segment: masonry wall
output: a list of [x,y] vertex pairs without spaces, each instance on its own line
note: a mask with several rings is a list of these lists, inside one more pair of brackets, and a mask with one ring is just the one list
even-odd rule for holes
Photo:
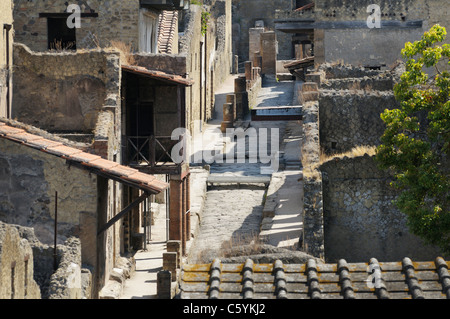
[[[5,117],[9,114],[8,107],[8,101],[11,101],[12,97],[12,47],[14,30],[13,28],[8,32],[2,27],[6,24],[12,25],[13,21],[12,10],[13,5],[12,1],[2,1],[0,4],[0,24],[1,28],[0,33],[0,117]],[[6,47],[8,41],[10,47]],[[8,89],[9,91],[9,97],[8,94]],[[8,60],[9,55],[9,62]]]
[[402,64],[390,71],[381,71],[367,70],[349,65],[335,64],[322,64],[319,69],[323,78],[320,85],[320,95],[319,99],[320,111],[320,142],[322,148],[327,154],[350,151],[353,147],[366,145],[375,146],[380,144],[380,138],[386,128],[379,115],[385,110],[399,107],[393,92],[393,87],[402,69]]
[[[359,67],[336,65],[323,65],[318,72],[307,75],[307,81],[315,81],[319,90],[316,95],[312,94],[313,82],[304,83],[301,92],[303,100],[317,97],[317,103],[306,102],[304,106],[302,158],[304,185],[304,223],[303,250],[316,256],[323,254],[326,261],[344,259],[354,262],[365,262],[373,256],[384,261],[394,261],[409,255],[419,260],[432,260],[439,254],[438,248],[426,246],[421,239],[409,233],[406,216],[398,210],[393,202],[397,195],[390,183],[393,179],[393,175],[378,168],[374,158],[368,155],[353,157],[333,157],[322,164],[320,152],[324,152],[328,155],[348,151],[359,145],[376,146],[379,142],[378,138],[384,133],[383,123],[376,124],[381,112],[390,105],[385,98],[393,93],[389,89],[402,69],[401,65],[390,72],[365,71]],[[379,89],[366,90],[372,86]]]
[[55,191],[58,191],[58,243],[62,243],[70,237],[75,235],[82,240],[82,249],[83,261],[92,265],[96,265],[96,246],[91,244],[96,242],[97,222],[97,177],[77,168],[70,167],[66,164],[65,160],[1,138],[0,143],[1,180],[0,195],[0,220],[7,223],[16,224],[29,227],[33,227],[37,238],[44,244],[54,244]]
[[255,27],[255,22],[259,20],[264,21],[264,26],[267,31],[275,31],[277,36],[278,44],[278,59],[282,60],[291,59],[294,57],[292,45],[292,34],[280,32],[275,30],[275,19],[289,15],[293,9],[292,0],[278,0],[270,1],[250,0],[233,0],[233,20],[234,30],[233,37],[235,41],[235,49],[234,54],[239,56],[240,63],[249,60],[249,29]]
[[[137,50],[139,45],[139,0],[123,1],[119,0],[105,1],[95,0],[93,1],[84,1],[75,3],[80,5],[82,13],[98,13],[98,17],[91,17],[81,18],[81,27],[76,29],[77,49],[90,49],[99,47],[109,47],[111,40],[119,41],[131,44],[133,51]],[[43,18],[39,17],[39,13],[63,13],[67,11],[68,2],[60,0],[40,1],[28,1],[14,0],[14,21],[16,32],[14,41],[26,44],[34,51],[46,51],[48,48],[47,25],[47,18]]]
[[41,293],[40,288],[34,279],[33,254],[32,248],[26,239],[22,239],[17,229],[7,224],[0,222],[0,299],[41,299]]
[[214,67],[214,58],[216,50],[216,27],[213,15],[211,16],[206,33],[202,35],[202,12],[209,12],[209,9],[198,5],[191,5],[190,11],[186,15],[186,24],[184,32],[179,39],[179,54],[186,54],[187,75],[194,81],[193,85],[186,89],[186,126],[191,132],[194,137],[201,129],[198,124],[205,122],[213,117],[214,101],[214,78],[216,73]]
[[50,131],[68,131],[92,133],[96,126],[99,112],[104,104],[107,96],[107,66],[106,55],[99,51],[80,53],[33,53],[25,46],[16,44],[14,53],[15,69],[13,116],[20,121]]
[[418,260],[434,260],[440,253],[438,249],[424,244],[422,240],[408,231],[406,216],[393,206],[392,201],[396,199],[397,194],[389,184],[393,180],[392,175],[384,171],[379,170],[373,157],[366,155],[361,157],[351,158],[335,159],[325,163],[320,167],[323,181],[324,232],[325,255],[327,260],[335,262],[342,258],[350,262],[368,261],[372,256],[381,261],[393,261],[400,260],[406,256]]
[[367,13],[367,7],[375,2],[368,0],[360,1],[338,0],[328,1],[315,1],[315,22],[339,22],[343,21],[362,22],[365,27],[328,28],[315,30],[316,62],[321,63],[341,60],[346,63],[357,65],[369,66],[384,65],[388,66],[401,58],[401,50],[406,42],[420,40],[423,33],[437,23],[449,28],[449,9],[446,0],[430,0],[424,1],[414,0],[390,1],[384,0],[374,3],[381,7],[381,21],[396,21],[404,24],[414,21],[422,21],[422,27],[415,27],[399,28],[395,27],[367,28],[364,24],[371,13]]

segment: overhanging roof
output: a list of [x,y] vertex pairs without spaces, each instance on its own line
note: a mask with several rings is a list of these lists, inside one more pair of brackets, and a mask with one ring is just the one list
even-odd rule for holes
[[10,126],[0,121],[0,138],[6,139],[38,150],[54,156],[66,159],[69,165],[73,165],[79,168],[87,170],[92,173],[110,179],[115,180],[125,185],[136,188],[151,194],[156,194],[161,192],[169,186],[168,184],[158,180],[155,176],[139,172],[138,170],[104,159],[100,156],[84,152],[76,148],[65,146],[63,143],[43,138],[42,136],[28,133],[23,129]]
[[165,82],[176,85],[190,86],[194,84],[193,80],[185,78],[180,75],[175,75],[160,71],[152,70],[143,67],[137,66],[126,65],[122,65],[122,70],[128,72],[148,77]]
[[372,257],[368,263],[347,263],[343,258],[335,263],[320,263],[313,259],[309,259],[305,263],[291,264],[283,264],[280,259],[272,263],[263,263],[259,264],[250,259],[243,263],[226,264],[217,260],[209,264],[183,264],[181,273],[180,294],[181,299],[336,299],[450,299],[450,276],[448,271],[450,262],[438,257],[433,261],[413,262],[409,257],[397,262],[380,262]]

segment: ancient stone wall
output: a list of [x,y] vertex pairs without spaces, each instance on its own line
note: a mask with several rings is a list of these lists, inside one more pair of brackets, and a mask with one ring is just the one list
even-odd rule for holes
[[[0,280],[2,284],[0,290],[0,299],[10,299],[13,292],[16,299],[90,299],[92,295],[92,278],[90,270],[83,266],[81,260],[81,244],[79,238],[71,237],[62,244],[58,244],[56,251],[56,260],[54,247],[41,243],[35,234],[33,228],[0,222]],[[10,270],[10,265],[14,265],[14,271]],[[14,284],[14,290],[11,289],[11,284]]]
[[[107,53],[100,51],[94,51],[79,53],[32,53],[25,45],[15,44],[14,56],[15,70],[13,116],[24,123],[30,124],[49,131],[69,131],[91,133],[96,127],[98,115],[105,103],[107,97],[111,98],[108,91],[107,85],[111,86],[114,78],[118,83],[119,72],[113,77],[107,69]],[[116,95],[110,103],[117,103]]]
[[[139,0],[123,1],[119,0],[105,1],[96,0],[87,2],[85,1],[75,3],[80,5],[82,14],[98,13],[98,17],[81,17],[81,27],[76,29],[76,43],[77,49],[90,49],[100,47],[105,48],[111,45],[110,41],[113,40],[131,44],[133,52],[138,50],[139,42],[139,14],[140,4]],[[28,45],[33,51],[45,51],[48,49],[47,22],[47,18],[38,16],[41,13],[66,13],[69,2],[60,0],[40,1],[28,1],[14,0],[14,21],[16,32],[14,41]]]
[[[388,72],[364,71],[363,69],[339,65],[326,65],[318,72],[307,75],[307,81],[315,81],[321,89],[316,96],[311,92],[314,83],[304,83],[300,94],[303,101],[317,98],[319,102],[304,102],[302,159],[304,179],[304,250],[316,256],[322,253],[326,260],[336,260],[343,258],[356,262],[367,261],[372,255],[384,261],[398,260],[403,256],[410,255],[417,259],[428,260],[436,257],[439,252],[436,248],[427,246],[418,238],[409,233],[405,216],[392,204],[397,195],[390,185],[394,177],[390,173],[379,169],[372,156],[366,155],[331,156],[326,161],[324,155],[348,151],[360,145],[375,146],[379,144],[379,137],[384,133],[384,127],[380,117],[381,112],[396,102],[392,92],[389,88],[396,80],[401,68]],[[371,89],[371,85],[379,90]],[[317,247],[313,251],[310,247]]]
[[278,59],[284,60],[293,58],[294,53],[292,46],[292,34],[275,31],[275,19],[290,13],[293,8],[291,0],[284,0],[264,1],[263,6],[261,0],[233,0],[233,22],[235,33],[233,37],[236,41],[236,51],[232,53],[239,56],[239,60],[242,62],[249,60],[249,29],[254,28],[256,21],[264,21],[264,27],[267,31],[271,30],[276,32],[276,37],[278,41]]
[[303,221],[304,226],[303,235],[303,250],[307,253],[320,258],[324,258],[324,239],[323,216],[322,183],[322,177],[319,168],[320,151],[319,128],[319,103],[316,101],[311,101],[303,104],[303,120],[302,122],[304,135],[302,141],[301,149],[302,157],[304,194]]
[[[81,257],[81,244],[78,238],[70,237],[65,243],[63,247],[59,263],[58,268],[52,275],[50,279],[48,297],[50,299],[82,299],[83,295],[82,284]],[[90,290],[88,286],[87,288],[88,292]]]
[[176,54],[178,55],[170,54],[163,54],[141,53],[137,53],[133,55],[133,57],[137,65],[144,67],[151,70],[155,70],[165,72],[170,74],[183,75],[187,74],[187,63],[186,65],[187,55],[185,54]]
[[350,158],[346,157],[333,159],[321,165],[320,169],[322,173],[323,185],[324,228],[325,257],[329,261],[337,261],[342,258],[348,261],[355,262],[365,261],[374,256],[380,260],[387,261],[399,260],[404,256],[410,256],[416,260],[433,260],[440,252],[436,248],[425,245],[421,239],[409,233],[407,223],[406,216],[397,209],[392,202],[396,197],[396,193],[390,185],[392,175],[379,169],[373,157],[366,154],[365,156]]
[[393,87],[398,78],[398,70],[382,72],[349,66],[324,64],[319,69],[324,76],[320,84],[320,95],[319,99],[320,109],[320,138],[321,146],[326,154],[349,151],[356,146],[367,145],[374,146],[380,144],[380,138],[386,128],[379,115],[386,109],[396,108],[398,104],[393,93]]
[[21,237],[18,230],[14,227],[4,223],[0,222],[0,299],[41,299],[41,293],[40,288],[34,279],[33,252],[29,242]]
[[95,247],[91,246],[92,240],[96,241],[97,223],[97,177],[77,168],[67,166],[65,160],[7,140],[1,139],[0,144],[1,180],[0,195],[0,220],[8,223],[21,225],[29,227],[33,227],[37,238],[44,244],[52,244],[54,240],[55,194],[58,190],[58,243],[62,243],[71,236],[77,236],[81,238],[83,246],[83,261],[94,266],[96,262]]
[[[322,26],[315,30],[315,53],[318,63],[331,62],[341,60],[346,63],[357,65],[379,66],[384,65],[388,66],[401,57],[401,50],[406,42],[420,40],[423,33],[437,23],[449,28],[449,10],[446,0],[428,0],[424,1],[414,0],[390,1],[384,0],[376,2],[369,0],[360,1],[338,0],[328,1],[315,1],[315,23],[333,23],[348,22],[346,27],[339,28]],[[366,8],[373,3],[380,6],[382,28],[368,28],[366,22],[369,15]],[[388,24],[398,23],[396,27],[390,26]],[[419,22],[418,26],[413,24]],[[412,25],[406,26],[409,22]]]

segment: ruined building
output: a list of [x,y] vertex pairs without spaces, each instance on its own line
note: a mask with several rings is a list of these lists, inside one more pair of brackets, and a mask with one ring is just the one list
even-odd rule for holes
[[[2,101],[2,135],[5,144],[0,153],[8,165],[2,171],[3,180],[12,182],[0,191],[2,221],[34,228],[37,238],[45,244],[52,244],[52,238],[58,238],[58,245],[72,236],[80,238],[82,264],[92,268],[93,284],[89,296],[101,298],[103,289],[121,258],[146,245],[152,203],[157,201],[165,206],[170,222],[167,239],[183,241],[183,249],[190,238],[189,223],[189,164],[176,162],[171,157],[171,149],[177,141],[170,140],[174,128],[189,128],[194,134],[202,129],[193,125],[211,119],[214,100],[214,89],[231,71],[231,1],[205,1],[205,6],[189,5],[189,1],[172,1],[168,2],[135,0],[111,2],[97,1],[71,6],[63,1],[13,2],[4,23],[11,23],[14,16],[14,45],[11,32],[2,32],[10,36],[9,64],[14,63],[15,75],[13,85],[17,90],[5,90],[2,81],[2,97],[8,92],[11,103],[9,107]],[[53,178],[44,166],[40,172],[29,173],[35,177],[43,192],[37,204],[30,198],[23,201],[9,195],[23,188],[15,184],[29,174],[14,173],[35,164],[62,160],[57,166],[51,165]],[[25,145],[23,151],[40,151],[37,162],[14,161],[19,145]],[[60,216],[56,233],[50,225],[57,222],[53,210],[57,203],[70,218]],[[76,196],[78,191],[90,200],[76,199],[67,211],[63,208],[68,197]],[[152,191],[142,187],[145,180],[162,186]],[[29,219],[25,213],[31,208],[37,215]],[[68,158],[75,154],[80,155],[73,163]],[[72,191],[63,190],[70,180]],[[61,146],[62,150],[53,152],[49,148]],[[70,178],[64,175],[67,169],[74,175]],[[45,145],[32,142],[42,139],[46,141]],[[55,190],[59,191],[59,200],[55,200]],[[86,185],[79,184],[87,176]],[[70,21],[72,12],[77,17]],[[21,138],[12,138],[17,133]]]
[[[401,57],[400,52],[405,42],[419,40],[424,32],[437,23],[449,29],[450,25],[448,17],[450,13],[446,1],[429,0],[425,1],[412,0],[394,1],[368,1],[285,0],[267,1],[263,7],[258,0],[248,0],[244,1],[234,0],[233,31],[241,36],[233,39],[234,53],[240,56],[241,61],[249,60],[249,29],[261,26],[276,33],[278,44],[278,60],[298,59],[307,56],[314,55],[316,63],[340,61],[358,66],[363,66],[379,68],[390,65]],[[379,13],[380,28],[376,27],[369,28],[367,22],[370,15]],[[380,10],[376,12],[368,11],[368,7],[373,4],[378,5]]]

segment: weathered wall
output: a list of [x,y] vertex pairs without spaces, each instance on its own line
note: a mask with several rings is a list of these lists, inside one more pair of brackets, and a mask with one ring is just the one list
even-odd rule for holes
[[[116,259],[121,251],[120,240],[122,229],[119,223],[117,227],[112,227],[102,235],[101,241],[97,235],[99,225],[105,223],[118,213],[121,208],[121,187],[119,183],[104,179],[88,172],[74,167],[69,167],[64,159],[6,140],[0,139],[0,220],[8,223],[21,225],[34,228],[35,235],[43,244],[52,245],[54,238],[55,192],[58,191],[58,230],[57,237],[58,243],[62,243],[72,236],[78,237],[81,242],[81,257],[83,263],[93,268],[99,275],[93,283],[94,295],[97,288],[101,288],[112,270]],[[101,253],[103,258],[97,257]]]
[[434,260],[440,253],[437,248],[424,245],[422,240],[408,232],[406,216],[393,206],[392,202],[396,197],[396,192],[388,185],[392,180],[392,175],[384,171],[379,170],[373,157],[366,155],[361,157],[352,158],[334,159],[321,165],[323,184],[324,230],[325,254],[327,261],[337,261],[342,258],[350,262],[366,261],[373,257],[383,261],[393,261],[400,260],[405,256],[418,260]]
[[381,7],[381,21],[396,21],[403,24],[413,21],[423,21],[422,27],[397,28],[384,26],[371,29],[364,24],[371,13],[367,13],[367,7],[375,2],[368,0],[358,1],[340,0],[326,1],[315,1],[315,22],[339,22],[343,21],[358,22],[363,22],[363,27],[337,28],[328,28],[315,30],[315,42],[317,62],[330,62],[340,60],[346,63],[357,65],[389,65],[401,58],[400,51],[406,42],[420,40],[422,34],[437,22],[448,29],[450,25],[448,17],[450,12],[446,1],[442,0],[410,0],[394,1],[383,0],[375,3]]
[[354,147],[360,145],[378,145],[380,142],[380,138],[385,128],[384,123],[379,116],[386,108],[393,108],[398,105],[392,92],[364,92],[356,93],[329,91],[331,92],[322,91],[320,95],[320,133],[321,145],[327,153],[349,151]]
[[[318,103],[308,102],[304,104],[302,157],[304,186],[304,228],[303,247],[305,251],[316,256],[323,254],[326,260],[337,260],[342,258],[356,262],[363,262],[374,256],[380,260],[391,261],[410,256],[419,260],[433,260],[439,252],[436,248],[425,246],[421,240],[409,233],[406,221],[406,216],[399,211],[391,201],[396,198],[396,194],[389,184],[393,177],[389,172],[379,170],[372,156],[335,158],[321,164],[320,151],[330,153],[347,151],[359,145],[377,145],[379,138],[384,131],[383,123],[376,123],[382,111],[390,105],[386,97],[392,100],[392,91],[388,90],[390,78],[392,84],[401,69],[401,65],[391,72],[366,71],[354,67],[338,65],[333,66],[327,65],[314,74],[307,75],[307,79],[314,80],[322,87],[329,87],[315,95],[305,89],[314,87],[309,82],[302,85],[302,99],[318,98]],[[371,86],[377,87],[382,90],[366,90]],[[366,87],[363,95],[360,89]],[[334,148],[329,146],[334,142]]]
[[[50,299],[82,299],[84,296],[82,288],[81,256],[81,244],[78,238],[70,237],[62,248],[62,251],[57,270],[52,275],[50,279],[48,297]],[[87,290],[89,290],[88,286]]]
[[[11,113],[7,110],[8,106],[8,100],[11,101],[12,97],[12,57],[13,32],[14,33],[13,27],[8,33],[4,28],[5,24],[11,25],[13,22],[13,14],[12,16],[13,5],[12,1],[7,0],[0,2],[0,24],[1,28],[0,37],[0,117],[5,117]],[[7,95],[8,90],[10,91],[9,96]],[[8,42],[9,47],[6,46]]]
[[[236,41],[236,46],[237,52],[232,52],[237,55],[238,55],[241,62],[249,60],[249,29],[255,27],[255,22],[259,20],[264,21],[264,27],[268,30],[275,30],[275,25],[274,20],[289,13],[293,9],[292,4],[292,0],[284,0],[264,1],[263,6],[261,0],[233,0],[233,24],[235,25],[234,30],[238,31],[232,35]],[[284,60],[293,58],[294,54],[292,46],[292,34],[275,31],[278,42],[278,59]]]
[[4,223],[0,222],[0,299],[41,299],[41,293],[40,288],[34,279],[33,252],[29,242],[21,237],[18,230],[14,227]]
[[[120,41],[131,44],[134,51],[138,49],[139,41],[139,0],[123,1],[119,0],[105,1],[95,0],[93,1],[77,1],[83,13],[98,13],[98,17],[91,17],[81,18],[81,27],[76,30],[77,45],[77,49],[87,48],[106,47],[110,46],[110,40]],[[40,1],[30,1],[14,0],[14,20],[16,32],[15,37],[15,41],[28,45],[32,50],[39,51],[45,51],[48,49],[47,24],[47,18],[40,18],[38,13],[63,13],[67,11],[67,7],[70,2],[60,0]]]
[[320,95],[319,99],[320,109],[320,143],[325,153],[346,152],[357,146],[364,145],[379,145],[381,136],[386,128],[379,115],[385,110],[399,107],[392,90],[398,78],[398,73],[402,68],[402,64],[390,71],[376,71],[345,65],[339,65],[324,64],[318,67],[323,79],[320,84]]
[[215,35],[215,27],[214,20],[210,19],[206,33],[203,36],[201,32],[202,18],[202,12],[209,12],[201,6],[197,5],[191,5],[190,11],[186,15],[185,22],[186,24],[184,32],[179,39],[179,50],[180,54],[186,54],[187,73],[189,74],[189,78],[193,80],[194,84],[186,89],[186,126],[191,132],[193,136],[197,135],[201,128],[194,125],[197,123],[203,123],[212,118],[213,112],[213,89],[214,80],[211,71],[213,60],[216,40]]
[[80,53],[33,53],[24,46],[16,43],[14,53],[15,70],[13,116],[22,122],[34,125],[40,128],[51,131],[70,131],[91,133],[96,127],[98,115],[107,98],[107,83],[111,80],[107,76],[107,68],[106,53],[99,51],[95,51]]
[[304,251],[316,257],[324,258],[324,238],[323,215],[322,184],[322,177],[318,167],[320,155],[319,124],[319,105],[316,101],[308,102],[303,105],[303,118],[302,123],[304,136],[302,140],[301,149],[302,156],[304,197],[303,222],[304,226],[302,242]]
[[160,54],[142,53],[138,53],[133,55],[137,65],[147,68],[147,69],[161,71],[172,74],[180,75],[184,75],[187,73],[186,58],[186,54],[176,54],[178,55],[170,54]]

